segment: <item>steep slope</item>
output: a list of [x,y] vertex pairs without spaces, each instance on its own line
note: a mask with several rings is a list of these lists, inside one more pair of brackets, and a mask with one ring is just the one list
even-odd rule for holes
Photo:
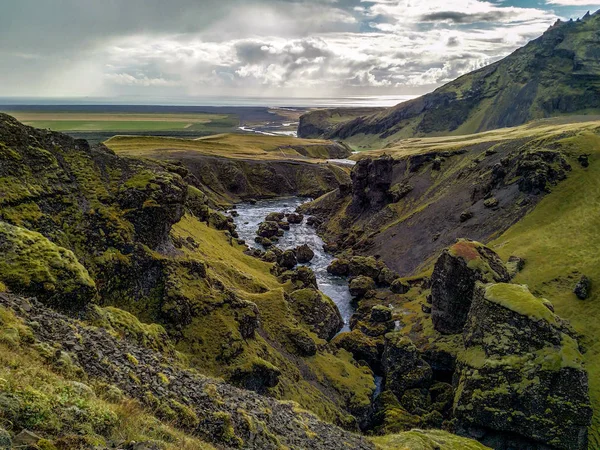
[[[0,292],[0,373],[3,382],[0,397],[0,445],[31,446],[47,450],[91,448],[152,449],[214,449],[213,444],[219,448],[294,449],[381,449],[394,448],[391,443],[397,440],[411,446],[421,443],[444,444],[452,448],[485,449],[480,444],[445,433],[417,431],[388,437],[376,443],[324,422],[291,402],[281,402],[225,384],[222,380],[209,378],[182,367],[181,362],[153,349],[142,347],[131,335],[119,335],[113,327],[105,328],[79,322],[51,310],[35,301]],[[152,339],[151,329],[132,319],[129,325],[140,328],[147,338]]]
[[[168,336],[193,367],[207,374],[225,378],[240,385],[248,385],[273,397],[294,400],[327,420],[355,429],[357,420],[349,413],[364,414],[374,388],[372,372],[358,365],[348,353],[331,350],[290,308],[287,295],[297,289],[290,281],[281,279],[271,273],[272,265],[244,254],[246,247],[238,242],[230,219],[206,205],[207,196],[187,183],[188,171],[180,165],[119,157],[102,145],[91,147],[85,142],[59,134],[27,127],[2,114],[0,122],[0,283],[14,292],[36,297],[45,304],[77,316],[85,315],[91,303],[116,308],[117,312],[109,314],[116,321],[120,310],[127,310],[144,323],[164,326]],[[308,357],[293,344],[300,338],[315,350]]]
[[[600,46],[600,12],[577,21],[556,24],[540,37],[501,61],[461,77],[431,93],[379,113],[354,119],[323,133],[301,133],[303,137],[321,136],[345,141],[357,148],[380,148],[399,139],[418,136],[458,135],[520,125],[532,120],[560,115],[587,114],[600,114],[600,68],[598,50]],[[301,120],[300,130],[306,129],[301,124],[312,121],[310,114]]]
[[[400,145],[384,150],[361,153],[352,174],[352,189],[328,194],[305,207],[307,211],[321,216],[327,220],[318,231],[340,251],[350,250],[357,254],[377,255],[391,268],[405,277],[427,267],[440,250],[463,236],[487,243],[525,216],[555,185],[568,176],[573,167],[580,165],[578,158],[596,150],[593,146],[586,150],[587,136],[598,136],[600,122],[555,125],[542,121],[537,124],[454,138],[433,138],[406,140]],[[563,145],[566,137],[582,144],[578,154]]]

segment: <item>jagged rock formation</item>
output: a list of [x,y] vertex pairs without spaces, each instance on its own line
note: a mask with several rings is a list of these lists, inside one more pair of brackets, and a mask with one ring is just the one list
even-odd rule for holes
[[388,203],[388,196],[392,180],[393,158],[384,156],[375,160],[367,159],[363,159],[358,162],[352,171],[351,175],[352,183],[352,203],[350,207],[350,211],[359,213],[366,209],[377,209]]
[[[340,124],[332,120],[335,116],[322,111],[308,113],[308,117],[301,117],[300,137],[323,137],[347,140],[351,143],[354,137],[359,137],[362,144],[368,139],[373,146],[380,147],[394,140],[416,136],[448,134],[461,135],[505,127],[517,126],[532,120],[566,114],[597,112],[600,108],[600,92],[597,86],[600,79],[600,68],[596,51],[599,45],[600,14],[596,13],[577,21],[559,22],[540,37],[498,62],[463,76],[427,95],[398,105],[386,111],[354,118]],[[319,126],[308,126],[314,122]]]
[[[476,427],[484,429],[481,441],[497,449],[509,445],[533,448],[587,449],[587,428],[591,421],[592,413],[588,391],[588,376],[582,365],[582,358],[574,333],[568,324],[553,313],[552,306],[548,301],[534,297],[525,286],[506,284],[478,284],[473,297],[473,302],[464,332],[465,353],[460,359],[456,375],[457,389],[454,408],[456,416],[463,427]],[[514,437],[497,432],[514,433],[521,437]],[[526,439],[539,443],[525,444]]]
[[466,322],[474,292],[477,282],[508,282],[510,277],[504,264],[497,254],[488,248],[474,241],[461,240],[448,249],[444,250],[436,262],[431,279],[432,286],[431,293],[431,318],[435,329],[444,334],[453,334],[461,332]]

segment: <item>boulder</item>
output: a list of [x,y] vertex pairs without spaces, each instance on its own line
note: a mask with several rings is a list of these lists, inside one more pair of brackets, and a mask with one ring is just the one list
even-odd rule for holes
[[310,288],[318,289],[317,281],[316,280],[316,276],[313,271],[309,268],[305,266],[300,266],[293,270],[288,270],[281,274],[280,279],[281,282],[284,283],[289,280],[291,280],[295,290],[299,289]]
[[471,219],[474,215],[472,211],[464,211],[460,214],[459,218],[460,222],[465,222]]
[[277,222],[271,221],[265,221],[260,224],[256,234],[261,237],[271,238],[276,236],[279,230],[279,226]]
[[583,275],[578,282],[575,287],[573,292],[580,300],[584,300],[588,298],[590,294],[591,286],[591,280],[587,276]]
[[272,263],[276,262],[277,258],[277,255],[272,250],[268,250],[263,254],[261,259],[266,262]]
[[287,334],[289,339],[293,346],[292,351],[300,356],[307,357],[314,356],[317,351],[317,347],[315,342],[307,332],[300,328],[296,328],[289,330]]
[[393,312],[392,308],[382,305],[375,305],[371,310],[370,317],[372,322],[380,322],[378,323],[388,322],[392,320],[392,312]]
[[289,231],[290,229],[290,225],[288,222],[280,221],[279,223],[278,221],[278,225],[280,229],[280,230]]
[[315,255],[313,251],[307,244],[302,244],[304,245],[299,246],[295,249],[296,255],[298,262],[302,264],[310,262],[314,257]]
[[285,216],[285,214],[280,212],[273,212],[271,213],[270,213],[266,216],[265,221],[280,222],[282,222]]
[[380,286],[385,287],[392,285],[394,281],[398,279],[399,275],[393,271],[386,267],[383,267],[377,278],[377,282]]
[[[525,286],[501,283],[486,285],[479,283],[476,288],[464,332],[465,352],[459,356],[454,380],[457,388],[454,408],[455,416],[464,429],[479,428],[481,441],[493,443],[494,448],[521,448],[523,439],[534,444],[526,448],[587,449],[587,429],[591,422],[592,412],[588,390],[588,378],[574,333],[567,323],[554,314],[548,301],[534,297]],[[491,441],[485,441],[488,434]]]
[[273,242],[271,239],[264,237],[257,236],[255,239],[255,242],[258,243],[264,247],[265,249],[273,246]]
[[404,336],[400,333],[395,332],[386,334],[382,362],[385,384],[386,389],[394,393],[399,398],[401,399],[406,390],[417,388],[428,388],[432,383],[433,372],[429,364],[422,359],[417,349],[410,339]]
[[295,267],[298,263],[297,259],[296,254],[293,250],[285,250],[277,259],[277,263],[282,267],[287,269],[291,269]]
[[494,197],[493,197],[486,199],[484,202],[484,206],[487,208],[496,208],[499,204],[499,200]]
[[382,262],[378,261],[373,257],[367,257],[355,256],[350,259],[348,266],[349,275],[353,277],[364,276],[369,277],[375,280],[378,278],[380,273],[385,266]]
[[311,330],[321,339],[329,340],[333,338],[338,331],[342,328],[344,323],[340,313],[333,301],[319,291],[313,288],[308,288],[295,291],[291,293],[289,302],[299,320],[308,325]]
[[353,297],[361,298],[368,292],[375,289],[375,283],[373,279],[369,277],[364,276],[360,276],[352,279],[349,285],[350,292]]
[[331,262],[331,264],[327,267],[327,271],[331,274],[335,276],[348,276],[349,272],[349,264],[348,260],[344,259],[336,259]]
[[29,448],[30,446],[35,448],[36,445],[41,438],[41,437],[34,433],[26,429],[24,429],[14,437],[13,442],[13,447],[20,448]]
[[301,224],[304,219],[304,217],[302,214],[292,213],[287,215],[287,221],[291,224]]
[[432,320],[435,329],[444,334],[456,334],[462,332],[470,308],[475,286],[478,281],[493,282],[507,282],[511,279],[507,270],[499,256],[490,249],[477,242],[462,239],[451,247],[444,250],[436,262],[432,276],[432,288],[431,292],[432,308]]
[[268,389],[277,386],[281,372],[279,368],[268,362],[260,358],[253,358],[241,364],[232,369],[228,381],[237,386],[262,394],[266,393]]
[[375,373],[381,373],[381,355],[383,351],[383,344],[378,340],[372,338],[357,330],[340,333],[330,343],[337,348],[342,348],[351,353],[356,361],[365,361]]
[[396,294],[406,294],[411,288],[409,284],[401,279],[398,278],[392,282],[391,287],[390,287],[392,292]]

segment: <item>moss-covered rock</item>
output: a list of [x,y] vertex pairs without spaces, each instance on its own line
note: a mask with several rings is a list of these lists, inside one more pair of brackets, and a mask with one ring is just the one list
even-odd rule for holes
[[468,240],[462,239],[448,249],[444,250],[436,262],[432,276],[432,288],[431,292],[432,302],[432,321],[436,330],[445,334],[461,333],[468,314],[475,285],[478,281],[495,282],[507,282],[510,278],[507,270],[499,256],[490,249],[479,243]]
[[497,432],[515,433],[525,439],[560,449],[587,449],[587,428],[592,420],[587,375],[582,365],[582,357],[572,331],[566,323],[553,313],[548,302],[533,296],[525,286],[506,284],[478,284],[464,332],[465,352],[460,356],[456,378],[457,385],[454,411],[461,424],[467,427],[476,426],[488,431],[496,445],[511,445],[511,435]]
[[380,273],[384,267],[384,264],[378,261],[373,257],[367,257],[355,256],[350,259],[348,265],[349,271],[349,275],[352,277],[364,276],[369,277],[375,280],[378,278]]
[[371,338],[359,330],[352,330],[354,331],[339,333],[330,343],[337,348],[342,348],[351,353],[357,361],[362,361],[366,362],[376,374],[381,372],[381,357],[383,350],[383,341]]
[[411,287],[410,286],[407,282],[403,280],[398,278],[391,283],[391,289],[393,293],[400,294],[404,294],[408,293]]
[[286,269],[293,269],[298,263],[296,254],[294,250],[285,250],[277,259],[277,264],[282,267]]
[[350,292],[353,297],[361,298],[368,292],[376,288],[375,283],[373,279],[369,277],[365,276],[359,276],[352,279],[349,285]]
[[308,325],[313,332],[321,339],[330,340],[343,327],[343,320],[339,311],[334,302],[319,291],[315,289],[308,288],[294,291],[290,295],[290,303],[296,314],[299,320]]
[[302,244],[304,245],[298,246],[295,250],[295,252],[297,257],[298,263],[302,264],[309,263],[314,258],[315,254],[313,250],[306,244]]
[[0,280],[13,292],[37,297],[46,304],[63,309],[74,310],[80,310],[87,304],[94,300],[97,294],[96,287],[87,270],[79,262],[71,251],[56,245],[40,234],[23,228],[10,225],[4,222],[0,222],[0,276]]
[[388,322],[392,320],[392,316],[393,310],[389,307],[382,305],[376,305],[371,309],[371,313],[370,315],[371,321],[376,322]]
[[232,369],[228,379],[231,383],[259,393],[265,393],[267,389],[275,387],[278,383],[281,372],[278,368],[264,360],[257,358],[253,358],[237,366]]
[[385,345],[382,360],[385,384],[386,388],[392,392],[400,399],[407,389],[421,388],[428,388],[431,384],[433,373],[431,367],[423,360],[414,344],[400,333],[390,333],[385,336]]
[[327,267],[327,271],[333,275],[338,276],[347,276],[349,273],[349,261],[345,259],[336,259],[331,262],[331,264]]
[[265,221],[260,224],[256,234],[261,237],[270,238],[277,236],[277,233],[279,229],[278,223],[274,221]]

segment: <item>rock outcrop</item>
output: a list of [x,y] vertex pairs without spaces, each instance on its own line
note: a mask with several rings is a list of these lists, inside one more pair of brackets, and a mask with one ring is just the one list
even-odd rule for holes
[[510,277],[504,264],[497,254],[490,249],[479,243],[462,239],[448,249],[444,250],[436,262],[431,280],[432,284],[431,294],[432,304],[431,317],[436,330],[445,334],[454,334],[462,332],[470,307],[476,283],[481,281],[490,282],[508,282]]
[[35,232],[0,221],[0,281],[13,291],[36,297],[47,305],[64,310],[77,312],[81,310],[97,297],[96,285],[85,268],[79,262],[72,251],[56,245],[40,234]]
[[588,391],[588,381],[577,342],[568,324],[554,314],[548,301],[534,297],[524,285],[500,284],[478,284],[474,293],[472,305],[464,331],[465,353],[460,357],[455,377],[456,383],[455,414],[464,430],[480,429],[479,440],[496,448],[520,447],[525,448],[587,449],[587,428],[590,424],[592,413]]
[[290,295],[290,304],[294,310],[299,320],[307,324],[311,329],[320,339],[331,340],[335,335],[343,326],[343,320],[337,307],[333,301],[316,289],[309,288],[294,291]]
[[351,211],[357,214],[369,209],[378,209],[389,201],[390,197],[390,188],[392,181],[392,175],[394,160],[389,156],[383,156],[376,159],[365,158],[361,160],[356,164],[351,173],[352,183],[352,198]]

